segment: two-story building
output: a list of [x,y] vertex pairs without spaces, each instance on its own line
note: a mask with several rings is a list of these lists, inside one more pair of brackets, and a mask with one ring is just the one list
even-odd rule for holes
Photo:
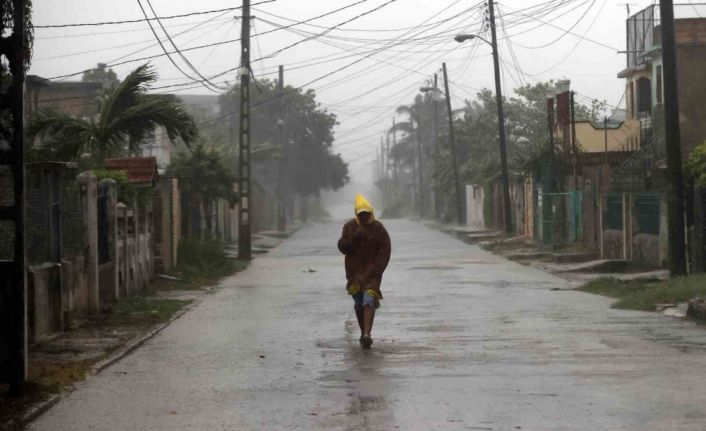
[[[645,141],[637,158],[643,165],[665,168],[663,65],[661,39],[661,29],[658,6],[652,5],[631,16],[627,21],[627,67],[618,74],[618,78],[624,78],[626,82],[625,98],[628,118],[639,120]],[[703,98],[706,93],[706,81],[703,76],[706,71],[706,7],[694,5],[675,5],[675,32],[678,94],[680,111],[681,147],[684,160],[690,154],[694,147],[704,142],[706,138],[706,105]]]

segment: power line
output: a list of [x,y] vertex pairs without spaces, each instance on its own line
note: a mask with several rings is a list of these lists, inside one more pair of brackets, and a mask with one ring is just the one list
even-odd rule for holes
[[[98,52],[102,52],[110,50],[149,43],[154,41],[154,37],[139,41],[116,45],[109,46],[82,51],[74,52],[46,57],[32,59],[33,62],[40,61],[45,61],[76,56]],[[224,14],[215,17],[198,23],[190,28],[175,34],[177,36],[187,33],[212,21],[212,24],[207,27],[209,28],[219,26],[225,22],[229,21],[233,18],[228,18],[224,20],[216,20],[221,16],[226,15]],[[140,52],[158,45],[156,42],[150,45],[133,52],[133,53]],[[150,28],[145,30],[150,31]],[[194,23],[189,23],[190,25]]]
[[[169,42],[180,57],[197,76],[201,78],[200,82],[203,86],[211,91],[218,93],[220,89],[207,78],[202,75],[198,70],[186,57],[179,49],[163,25],[160,19],[156,19],[157,22]],[[147,21],[160,46],[165,53],[167,53],[167,51],[153,27],[151,22]],[[168,53],[167,56],[170,61],[183,75],[192,80],[196,80],[184,72],[171,57]],[[153,14],[157,17],[157,14],[151,3],[151,0],[145,0]],[[137,0],[139,6],[146,18],[147,18],[147,14],[142,5],[141,0]]]
[[[371,56],[376,52],[381,52],[393,46],[400,44],[400,42],[393,44],[388,44],[387,46],[374,50],[368,55],[338,68],[314,79],[300,86],[288,91],[293,92],[298,91],[314,83],[333,75],[358,63]],[[232,114],[232,113],[226,113],[205,121],[202,124],[218,120]],[[253,105],[253,108],[269,102],[273,98],[269,98],[261,101]],[[423,24],[437,16],[441,13],[449,8],[450,6],[445,8],[431,17],[421,23]],[[397,37],[398,39],[410,32],[409,31]],[[451,3],[456,4],[461,0],[457,0]]]
[[[98,36],[116,34],[135,33],[140,32],[151,31],[147,28],[131,28],[129,29],[125,29],[101,32],[73,33],[75,34],[60,34],[49,36],[36,36],[34,40],[51,40],[86,37]],[[165,26],[169,28],[185,27],[194,24],[192,21],[183,23],[169,25]],[[230,18],[220,21],[222,22],[230,20]],[[224,15],[228,12],[224,12]]]
[[[161,17],[136,19],[117,21],[108,21],[88,23],[57,24],[47,25],[34,25],[34,28],[56,28],[79,27],[93,26],[114,25],[131,23],[148,22],[155,20],[163,20],[188,17],[207,14],[223,12],[227,12],[240,9],[243,7],[239,6],[237,7],[226,8],[213,10],[193,12],[183,14]],[[277,0],[265,0],[253,5],[259,5],[273,2]]]
[[[586,37],[578,34],[568,30],[567,33],[591,43],[613,50],[617,52],[619,49],[606,44]],[[547,22],[535,17],[529,15],[525,15],[521,13],[522,15],[527,16],[527,18],[541,22],[543,24],[562,31],[566,31],[566,30],[562,28],[551,23]],[[516,14],[521,12],[515,11]],[[512,36],[516,36],[516,34]]]
[[375,12],[382,9],[387,6],[398,1],[399,0],[389,0],[384,3],[372,9],[358,15],[352,18],[335,25],[329,28],[323,32],[319,34],[311,36],[301,40],[279,49],[268,55],[259,59],[253,60],[256,61],[271,58],[286,50],[294,47],[302,43],[315,39],[328,33],[341,26],[351,22]]
[[[369,0],[360,0],[353,3],[317,16],[310,18],[288,26],[291,27],[295,25],[302,24],[330,15],[331,15]],[[108,62],[103,68],[118,66],[131,63],[149,60],[167,55],[166,53],[159,54],[148,56],[117,62]],[[181,52],[185,52],[233,43],[242,40],[239,38],[219,42],[181,49]],[[97,68],[92,68],[72,73],[60,75],[48,78],[49,79],[61,79],[80,75],[88,71],[94,70]],[[272,33],[280,29],[274,29],[252,36],[260,36],[266,34]],[[173,54],[177,52],[169,52],[169,54]],[[270,0],[266,2],[274,1],[275,0]]]

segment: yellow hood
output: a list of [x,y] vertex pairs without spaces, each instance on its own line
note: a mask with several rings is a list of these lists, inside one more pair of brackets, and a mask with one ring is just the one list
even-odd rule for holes
[[357,194],[355,200],[355,210],[356,220],[358,220],[357,215],[362,212],[367,212],[371,213],[370,223],[374,220],[374,211],[372,206],[368,200],[360,194]]

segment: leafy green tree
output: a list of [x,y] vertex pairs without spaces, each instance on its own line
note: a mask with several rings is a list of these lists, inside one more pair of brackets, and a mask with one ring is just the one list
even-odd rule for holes
[[104,88],[109,88],[120,83],[116,73],[114,72],[112,68],[108,68],[106,63],[98,63],[96,68],[89,70],[85,71],[82,76],[82,82],[97,82],[102,83]]
[[177,153],[166,170],[167,175],[180,178],[180,186],[184,194],[188,199],[190,204],[199,208],[201,214],[205,217],[207,230],[211,231],[211,223],[210,210],[214,202],[219,199],[227,199],[233,206],[237,201],[237,195],[234,191],[234,184],[237,179],[224,158],[222,152],[213,147],[209,147],[203,144],[198,144],[190,151]]
[[[25,52],[23,53],[23,57],[26,69],[28,69],[32,55],[32,50],[34,38],[34,29],[32,23],[32,0],[25,0],[24,10],[25,22]],[[0,35],[6,36],[9,33],[13,26],[14,15],[14,5],[12,0],[0,0]],[[6,63],[4,61],[0,63],[0,73],[5,74]]]
[[[258,80],[251,90],[251,140],[254,152],[269,148],[275,148],[280,151],[261,152],[266,154],[283,156],[287,162],[283,165],[285,179],[289,192],[307,196],[316,195],[322,189],[339,189],[349,181],[347,165],[338,154],[333,154],[331,150],[334,139],[333,128],[336,124],[336,116],[321,107],[317,101],[314,90],[303,91],[288,86],[284,88],[284,96],[280,96],[275,82],[268,80]],[[215,136],[232,135],[235,142],[238,135],[238,124],[240,87],[236,85],[220,98],[221,112],[228,113],[230,118],[210,127],[221,128],[221,131],[208,131]],[[284,140],[283,148],[279,148],[280,138],[280,116],[283,122]],[[281,102],[284,102],[284,112],[281,112]],[[232,151],[237,147],[231,144]]]
[[702,188],[706,188],[706,141],[693,150],[685,164],[685,170],[688,176],[693,178],[695,185]]
[[157,80],[157,73],[148,65],[142,65],[129,74],[121,83],[105,90],[98,98],[98,115],[93,118],[77,118],[52,109],[41,109],[30,119],[27,132],[30,139],[41,138],[45,156],[60,160],[75,160],[88,153],[93,164],[100,164],[107,157],[130,154],[138,154],[145,139],[153,135],[155,128],[159,126],[164,128],[171,141],[180,139],[188,146],[197,136],[197,129],[193,119],[174,98],[147,94],[150,85]]

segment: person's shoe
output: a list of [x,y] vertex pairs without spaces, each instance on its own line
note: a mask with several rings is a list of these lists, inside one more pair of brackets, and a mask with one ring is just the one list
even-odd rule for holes
[[359,339],[359,344],[363,345],[363,337],[365,336],[361,335]]
[[368,335],[363,335],[361,338],[361,344],[364,350],[365,349],[370,349],[373,342],[372,338]]

